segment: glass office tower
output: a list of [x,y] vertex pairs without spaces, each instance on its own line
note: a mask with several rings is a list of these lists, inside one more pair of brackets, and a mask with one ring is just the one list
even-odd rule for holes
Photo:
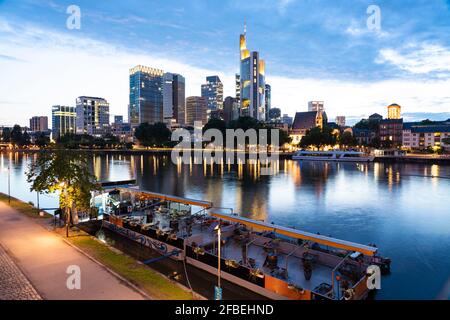
[[52,107],[52,139],[57,140],[63,136],[68,133],[75,133],[76,129],[76,107],[56,105]]
[[266,83],[265,86],[265,120],[270,120],[269,115],[269,114],[271,107],[271,87],[270,85]]
[[266,116],[265,107],[265,64],[264,60],[260,59],[258,51],[248,51],[246,44],[246,27],[244,33],[240,35],[240,97],[241,115],[253,117],[253,118],[264,121]]
[[223,84],[218,76],[210,76],[206,78],[206,84],[201,85],[201,96],[205,98],[207,102],[207,106],[208,120],[211,113],[219,110],[223,110]]
[[135,127],[142,123],[148,122],[146,123],[153,124],[159,122],[163,122],[163,76],[164,72],[161,70],[139,65],[130,70],[129,120],[132,127]]
[[179,74],[169,73],[164,73],[163,80],[163,113],[164,123],[170,125],[175,124],[184,125],[186,121],[185,118],[185,78]]
[[95,136],[102,136],[110,132],[110,123],[109,104],[104,98],[81,96],[76,99],[76,110],[77,118],[76,120],[77,134],[87,134]]

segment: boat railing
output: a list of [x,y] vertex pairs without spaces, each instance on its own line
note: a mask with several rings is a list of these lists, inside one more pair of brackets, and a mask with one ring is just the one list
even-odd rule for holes
[[335,296],[335,285],[336,277],[335,275],[338,269],[343,265],[346,260],[350,257],[351,253],[348,253],[342,260],[339,264],[337,264],[335,268],[332,271],[332,275],[331,273],[332,279],[331,278],[332,289],[331,291],[334,299]]

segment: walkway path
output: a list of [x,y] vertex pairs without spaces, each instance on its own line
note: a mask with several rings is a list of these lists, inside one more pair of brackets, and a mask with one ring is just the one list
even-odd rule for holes
[[18,267],[5,251],[1,245],[0,248],[0,300],[39,300],[41,299],[39,295],[31,284]]
[[[0,201],[0,243],[14,259],[43,299],[62,300],[80,299],[84,300],[101,299],[111,300],[120,299],[144,299],[143,296],[121,281],[102,267],[69,245],[59,236],[47,230],[36,222],[13,209]],[[69,266],[79,266],[81,273],[81,289],[68,289],[67,282],[70,275],[66,272]],[[4,279],[0,278],[0,287],[2,287]],[[15,267],[9,265],[8,270]],[[0,253],[0,259],[5,258]],[[0,260],[0,266],[5,262]],[[6,265],[12,260],[6,261]]]

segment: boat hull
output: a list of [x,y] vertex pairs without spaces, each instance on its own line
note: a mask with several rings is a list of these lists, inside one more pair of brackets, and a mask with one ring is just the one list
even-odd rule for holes
[[176,255],[172,255],[168,257],[171,259],[181,261],[184,259],[184,250],[180,250],[180,249],[171,245],[149,237],[142,234],[109,222],[103,219],[103,227],[104,227],[129,239],[139,243],[156,251],[162,255],[167,255],[175,251],[173,250],[177,250],[180,252]]
[[321,157],[317,157],[299,156],[295,156],[295,154],[292,158],[293,160],[310,161],[334,162],[372,162],[374,161],[374,157],[368,157],[348,158],[343,158],[337,159],[339,158]]

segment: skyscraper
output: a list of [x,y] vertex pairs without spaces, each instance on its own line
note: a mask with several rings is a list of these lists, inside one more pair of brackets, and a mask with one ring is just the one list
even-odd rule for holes
[[244,33],[240,35],[240,102],[241,114],[244,116],[249,116],[259,120],[265,120],[265,101],[264,97],[265,89],[265,64],[264,60],[260,59],[258,51],[248,51],[246,44],[246,27],[244,27]]
[[227,124],[228,123],[239,118],[239,105],[237,99],[238,98],[230,97],[226,97],[224,101],[224,107],[223,114],[224,120]]
[[271,87],[269,84],[265,84],[265,120],[269,121],[269,114],[271,107]]
[[211,112],[215,112],[223,109],[223,84],[218,76],[210,76],[206,78],[206,84],[201,84],[201,96],[206,98],[207,104],[207,110],[208,118],[210,118]]
[[68,133],[75,133],[76,129],[76,111],[75,107],[56,105],[52,107],[52,131],[53,139],[56,140],[62,137]]
[[44,132],[48,131],[48,117],[44,116],[35,116],[30,119],[30,130],[33,132]]
[[121,115],[118,115],[114,116],[114,123],[117,124],[122,124],[123,122],[123,116]]
[[77,134],[87,134],[97,136],[101,136],[108,133],[110,128],[110,124],[109,103],[103,98],[85,96],[81,96],[76,99],[76,130]]
[[240,76],[239,74],[235,74],[235,94],[238,105],[240,106],[240,95],[241,89],[240,80]]
[[202,97],[195,96],[191,96],[186,99],[186,124],[192,126],[193,126],[195,121],[201,121],[202,125],[205,125],[207,122],[207,102],[206,98]]
[[139,65],[131,69],[130,70],[129,122],[131,123],[132,127],[135,127],[142,123],[148,122],[146,123],[153,124],[159,122],[163,122],[163,76],[164,72],[161,70]]
[[308,111],[317,111],[323,112],[324,110],[324,102],[322,101],[309,101],[308,104]]
[[168,73],[164,73],[163,80],[163,113],[164,123],[171,125],[170,124],[176,123],[180,125],[184,125],[186,120],[185,119],[185,78],[178,74]]

